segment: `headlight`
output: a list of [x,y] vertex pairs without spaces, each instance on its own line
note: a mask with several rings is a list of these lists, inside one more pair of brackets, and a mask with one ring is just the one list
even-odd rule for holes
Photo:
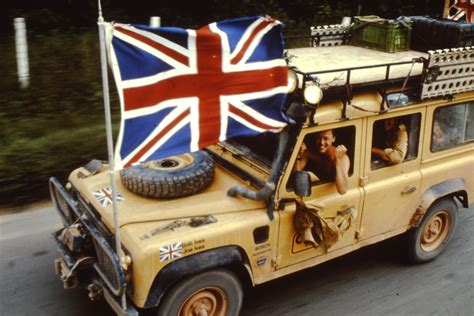
[[288,89],[288,93],[291,93],[295,91],[298,86],[298,79],[297,75],[294,70],[289,69],[288,72],[288,86],[287,84]]
[[308,85],[304,90],[304,98],[306,102],[312,105],[314,105],[318,104],[321,100],[323,96],[323,93],[320,87],[316,85]]

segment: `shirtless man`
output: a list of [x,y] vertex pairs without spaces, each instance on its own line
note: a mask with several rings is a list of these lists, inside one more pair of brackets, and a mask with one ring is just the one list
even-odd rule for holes
[[337,191],[341,194],[346,194],[348,187],[348,174],[350,166],[350,161],[347,155],[347,148],[343,145],[338,145],[336,148],[333,144],[336,139],[332,129],[316,133],[315,148],[315,152],[310,152],[304,143],[302,145],[299,152],[294,170],[304,170],[313,171],[320,180],[325,181],[335,181]]

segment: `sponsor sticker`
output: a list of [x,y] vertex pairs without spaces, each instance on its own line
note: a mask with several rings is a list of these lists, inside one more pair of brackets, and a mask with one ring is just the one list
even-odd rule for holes
[[262,257],[264,258],[260,258],[256,260],[256,264],[259,266],[264,265],[266,263],[267,259],[266,257]]

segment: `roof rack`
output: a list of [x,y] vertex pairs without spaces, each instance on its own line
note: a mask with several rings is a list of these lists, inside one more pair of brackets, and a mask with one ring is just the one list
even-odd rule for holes
[[285,36],[285,40],[304,39],[309,39],[308,43],[310,47],[317,47],[336,46],[341,45],[348,44],[351,38],[350,28],[337,23],[336,25],[312,26],[310,29],[312,34],[308,35],[299,35]]
[[[326,94],[337,94],[342,95],[343,107],[340,120],[346,120],[347,105],[352,103],[353,91],[368,88],[376,89],[382,96],[379,113],[387,112],[387,97],[386,88],[395,85],[401,85],[397,102],[408,86],[414,88],[415,94],[420,101],[425,99],[443,96],[451,98],[453,94],[474,90],[474,47],[464,47],[432,51],[428,51],[428,58],[422,57],[427,54],[420,51],[420,56],[414,58],[410,61],[392,62],[380,64],[315,71],[302,71],[293,66],[293,70],[303,78],[301,88],[305,88],[307,84],[319,84],[318,76],[332,73],[336,74],[345,73],[344,83],[333,86],[328,85],[324,90]],[[329,26],[311,27],[311,35],[289,36],[285,39],[309,39],[308,43],[310,47],[316,49],[320,47],[337,46],[349,44],[351,36],[350,29],[341,25],[327,25]],[[363,82],[352,82],[353,73],[362,70],[367,70],[385,67],[385,77],[381,79]],[[392,78],[391,73],[394,66],[411,65],[410,72],[404,77]],[[412,74],[412,70],[415,64],[422,64],[421,74]],[[318,107],[312,107],[310,113],[310,124],[314,124],[314,115]],[[390,107],[397,107],[402,105],[395,104]]]
[[330,25],[311,27],[311,40],[310,45],[314,47],[334,46],[343,45],[349,43],[351,37],[350,26],[344,26],[340,24]]
[[421,99],[424,99],[433,97],[451,95],[462,92],[470,91],[474,90],[474,46],[471,47],[455,48],[441,50],[429,51],[429,59],[425,68],[421,93]]
[[[403,82],[407,78],[390,78],[391,70],[393,66],[406,65],[412,65],[417,63],[426,64],[426,59],[422,57],[418,57],[420,58],[415,58],[411,61],[397,62],[373,65],[354,67],[333,69],[329,70],[309,72],[303,72],[297,69],[294,69],[295,72],[303,76],[303,88],[307,82],[317,82],[317,75],[332,73],[338,73],[345,72],[346,74],[346,78],[343,86],[350,85],[354,88],[357,87],[365,87],[385,85],[391,85],[399,82]],[[385,78],[381,80],[374,81],[362,83],[352,83],[351,80],[352,76],[352,72],[359,70],[365,70],[372,69],[375,68],[385,68]],[[340,88],[340,85],[333,88]],[[413,77],[421,77],[419,75]]]
[[[428,51],[428,58],[420,57],[413,58],[411,61],[395,62],[380,64],[315,71],[304,72],[294,68],[295,72],[299,74],[303,77],[303,89],[308,82],[317,83],[318,79],[318,75],[345,72],[345,79],[344,83],[338,86],[325,88],[324,90],[329,93],[333,90],[339,91],[348,85],[352,89],[371,87],[382,87],[402,83],[406,84],[408,80],[419,85],[419,97],[421,101],[428,98],[443,96],[448,96],[458,93],[474,90],[474,46],[468,47],[446,49],[442,50]],[[337,46],[348,44],[351,35],[348,27],[340,25],[329,25],[325,26],[311,27],[311,35],[286,36],[285,39],[300,39],[307,38],[310,47],[318,50],[318,47]],[[354,72],[360,70],[374,69],[377,68],[385,68],[385,79],[360,83],[355,83],[351,81]],[[414,65],[420,63],[423,67],[420,75],[411,75],[409,72],[406,78],[391,78],[391,71],[394,66],[407,65]],[[426,55],[426,53],[420,52],[420,55]]]

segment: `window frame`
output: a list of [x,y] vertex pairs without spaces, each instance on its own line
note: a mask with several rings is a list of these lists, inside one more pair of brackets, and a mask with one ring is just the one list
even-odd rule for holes
[[[444,147],[440,147],[436,149],[433,149],[433,133],[436,120],[436,116],[439,111],[452,107],[463,105],[467,108],[468,104],[472,104],[474,111],[474,101],[466,101],[453,104],[444,104],[436,107],[433,111],[431,123],[431,128],[429,136],[429,149],[431,153],[437,153],[442,152],[469,144],[474,142],[474,138],[468,141],[460,142],[454,145],[449,145]],[[469,113],[468,114],[466,110],[464,125],[464,133],[463,138],[465,138],[465,133],[467,125],[469,121],[468,117]]]
[[[362,129],[362,120],[351,120],[336,126],[332,125],[320,125],[303,130],[299,137],[302,139],[298,141],[295,146],[292,157],[297,155],[299,149],[308,135],[314,134],[318,132],[331,129],[335,130],[342,129],[352,129],[353,133],[352,138],[352,144],[353,146],[351,156],[349,156],[350,162],[350,168],[348,178],[351,182],[356,172],[360,173],[359,167],[356,163],[356,149],[357,145],[362,146],[361,141],[357,139],[357,128]],[[287,169],[288,171],[284,174],[288,174],[285,180],[282,181],[282,187],[285,194],[294,194],[294,189],[290,182],[292,172],[296,160],[293,160],[293,163],[288,163]],[[336,181],[320,181],[311,181],[311,187],[314,188],[330,184]],[[363,136],[362,131],[359,131],[361,137]],[[292,162],[291,158],[288,162]],[[357,161],[359,165],[361,161]]]
[[[379,166],[373,166],[373,154],[369,154],[369,161],[370,171],[374,171],[384,169],[388,167],[392,167],[398,165],[402,165],[409,162],[417,160],[421,156],[420,147],[420,143],[422,132],[423,125],[422,112],[413,112],[411,113],[399,113],[398,115],[394,115],[377,119],[372,122],[371,129],[371,139],[370,150],[375,147],[374,141],[375,129],[377,124],[391,118],[402,119],[402,123],[405,124],[408,117],[411,120],[410,125],[414,125],[412,119],[418,120],[414,122],[419,124],[418,125],[417,131],[413,131],[411,126],[407,126],[407,134],[408,140],[407,147],[408,145],[407,151],[403,160],[399,163],[392,164],[384,163]],[[412,138],[417,140],[416,145],[410,145],[410,141]],[[409,157],[411,148],[415,148],[414,156]],[[417,136],[412,135],[413,132],[417,132]]]

